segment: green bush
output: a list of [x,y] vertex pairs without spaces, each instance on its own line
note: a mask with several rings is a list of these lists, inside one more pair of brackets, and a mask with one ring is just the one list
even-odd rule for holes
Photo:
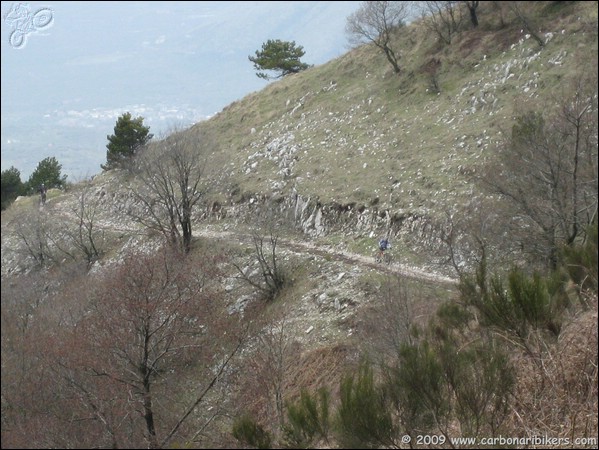
[[404,427],[410,432],[420,432],[429,430],[438,422],[444,420],[448,413],[448,407],[446,389],[443,376],[443,368],[435,351],[427,340],[417,344],[406,344],[402,346],[399,360],[396,366],[388,369],[386,383],[388,394],[398,412]]
[[509,362],[508,356],[490,341],[459,349],[451,344],[447,344],[440,349],[439,354],[448,388],[451,392],[454,403],[453,409],[460,423],[460,429],[463,435],[478,436],[482,432],[486,433],[491,432],[493,436],[506,417],[508,412],[509,401],[515,382],[514,372]]
[[437,337],[443,340],[448,339],[454,331],[462,331],[473,317],[472,313],[466,308],[452,301],[448,301],[441,304],[437,310],[436,315],[436,320],[433,324],[433,331]]
[[30,176],[27,183],[28,188],[34,192],[38,189],[41,184],[45,184],[47,189],[56,188],[62,188],[66,186],[67,175],[61,175],[62,166],[55,157],[47,157],[38,163],[37,167]]
[[1,172],[1,209],[3,210],[7,208],[18,196],[26,193],[26,188],[20,177],[20,171],[14,167]]
[[286,443],[292,448],[309,448],[316,438],[327,440],[329,429],[329,412],[330,394],[327,389],[321,388],[318,392],[317,396],[313,397],[306,390],[302,390],[298,402],[287,404],[287,414],[288,422],[284,427],[284,434]]
[[233,436],[242,443],[246,445],[260,449],[270,449],[272,440],[270,433],[264,429],[261,425],[255,422],[252,418],[247,415],[243,415],[235,421],[232,431]]
[[481,315],[481,321],[484,326],[492,327],[517,337],[522,341],[526,340],[531,330],[541,330],[549,331],[554,335],[558,335],[561,327],[561,316],[564,306],[561,294],[561,287],[556,286],[550,277],[543,277],[538,274],[529,276],[517,268],[512,268],[507,277],[507,283],[501,276],[494,276],[488,281],[484,261],[480,266],[475,277],[462,277],[459,288],[462,300],[479,311]]
[[395,445],[393,439],[395,435],[394,423],[384,395],[384,391],[375,385],[373,370],[369,364],[362,363],[356,374],[346,375],[342,380],[340,386],[340,405],[337,411],[338,437],[341,448],[375,448]]
[[152,139],[153,134],[149,133],[150,127],[143,125],[144,118],[140,116],[132,119],[131,112],[127,112],[118,117],[114,130],[114,134],[107,136],[109,142],[106,146],[107,150],[107,163],[101,166],[103,170],[108,170],[118,167],[126,166],[137,151],[147,144]]
[[579,293],[584,290],[589,290],[596,294],[598,290],[598,229],[597,220],[595,223],[588,228],[585,241],[579,245],[565,247],[562,251],[561,263],[564,271],[566,272],[570,280],[578,287]]

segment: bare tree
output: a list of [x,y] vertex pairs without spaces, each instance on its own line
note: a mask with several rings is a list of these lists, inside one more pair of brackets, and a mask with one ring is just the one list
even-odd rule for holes
[[387,277],[380,289],[374,306],[365,312],[363,328],[361,332],[360,340],[364,346],[364,350],[370,354],[373,361],[378,364],[387,364],[397,359],[403,345],[413,343],[412,329],[416,324],[414,308],[416,296],[408,290],[407,284],[401,275]]
[[284,287],[288,280],[284,269],[281,265],[277,253],[277,249],[279,238],[277,234],[273,233],[265,236],[256,231],[252,236],[252,241],[254,249],[253,259],[257,262],[259,267],[254,271],[251,266],[244,267],[237,263],[233,263],[239,274],[238,278],[246,282],[260,292],[265,299],[269,300],[273,300],[276,296]]
[[579,238],[583,238],[587,227],[596,219],[598,198],[597,93],[596,68],[594,74],[576,80],[572,89],[558,99],[558,107],[546,108],[543,112],[527,111],[520,115],[500,153],[501,167],[489,167],[480,181],[494,193],[501,195],[513,208],[512,222],[515,226],[512,230],[514,239],[519,239],[525,251],[540,256],[554,268],[557,261],[557,251],[561,245],[571,245]]
[[561,219],[569,225],[565,231],[566,243],[571,246],[577,237],[586,231],[586,226],[596,221],[598,205],[598,146],[597,139],[598,127],[597,78],[597,60],[592,66],[595,70],[574,80],[572,94],[560,102],[560,108],[556,122],[557,131],[562,139],[570,144],[571,163],[568,173],[571,187],[570,194],[570,200],[571,208],[565,208]]
[[50,220],[47,211],[35,207],[26,211],[21,215],[15,219],[15,224],[13,228],[17,237],[19,244],[15,251],[28,257],[32,258],[36,266],[41,267],[46,266],[56,259],[55,250],[52,245],[51,239]]
[[276,420],[281,431],[284,425],[285,388],[289,371],[293,358],[293,354],[297,352],[297,348],[293,349],[289,326],[289,321],[284,315],[278,322],[271,326],[267,325],[262,333],[258,336],[259,348],[255,357],[252,362],[255,371],[265,383],[265,389],[270,401],[272,398],[275,404]]
[[[185,259],[168,249],[153,256],[130,255],[114,273],[108,273],[97,289],[88,294],[91,301],[87,312],[72,329],[70,338],[63,341],[62,350],[54,353],[60,373],[83,408],[78,408],[79,418],[94,417],[104,439],[116,441],[110,445],[164,448],[175,441],[191,441],[198,429],[211,422],[219,408],[211,408],[198,416],[198,406],[208,399],[241,344],[238,334],[244,327],[238,327],[236,319],[226,313],[224,302],[219,301],[218,278],[214,262]],[[219,405],[211,398],[211,407]]]
[[198,141],[188,131],[177,129],[154,146],[148,146],[141,154],[138,160],[138,171],[142,186],[133,193],[143,206],[143,210],[133,214],[135,220],[147,227],[163,234],[172,247],[187,253],[191,250],[192,234],[192,217],[194,210],[205,194],[205,187],[202,183],[204,166],[200,156],[208,143]]
[[1,287],[2,299],[1,309],[2,351],[2,389],[3,417],[5,408],[18,411],[14,398],[22,394],[19,387],[27,376],[32,361],[28,357],[26,343],[32,332],[32,326],[38,320],[37,313],[45,298],[47,285],[43,273],[31,273],[17,277],[13,277],[10,282],[3,282]]
[[[80,265],[74,264],[65,269],[53,267],[51,271],[37,271],[11,277],[2,283],[2,420],[2,448],[66,448],[70,446],[87,449],[88,445],[80,446],[74,434],[70,433],[75,403],[66,399],[64,384],[57,381],[49,367],[49,354],[53,352],[57,336],[62,335],[66,307],[62,287],[72,279],[78,279],[77,290],[81,294],[81,275],[87,272],[80,271]],[[72,306],[77,309],[83,303],[80,298]]]
[[423,67],[423,73],[429,78],[430,82],[430,89],[433,93],[438,94],[441,90],[439,82],[439,71],[441,67],[441,60],[438,58],[431,58]]
[[508,3],[509,2],[501,1],[491,1],[490,4],[493,10],[493,14],[497,17],[499,18],[500,26],[503,29],[506,25],[506,3]]
[[425,26],[438,36],[441,41],[447,44],[451,44],[453,37],[460,29],[463,19],[463,14],[461,6],[461,2],[451,1],[423,1],[423,13]]
[[289,267],[281,262],[279,253],[280,233],[285,224],[285,217],[274,209],[276,205],[272,202],[259,211],[259,216],[255,222],[255,228],[251,236],[253,251],[251,261],[233,262],[232,264],[239,274],[237,278],[255,288],[266,301],[273,301],[277,296],[291,281]]
[[37,266],[42,267],[65,257],[74,261],[80,261],[82,257],[89,266],[103,254],[104,232],[98,225],[99,200],[92,191],[92,185],[88,182],[82,182],[76,195],[77,201],[72,208],[70,215],[54,214],[52,209],[47,205],[44,209],[32,208],[15,219],[15,233],[20,244],[17,251],[25,254],[32,258]]
[[300,362],[298,360],[303,351],[302,345],[295,339],[291,320],[286,310],[277,313],[275,317],[265,315],[263,309],[255,309],[251,311],[255,337],[246,351],[253,350],[243,361],[241,388],[235,402],[237,408],[271,431],[273,436],[278,439],[282,437],[286,424],[286,406],[291,397],[299,388],[297,381],[292,378],[298,374],[294,370]]
[[393,34],[404,25],[409,13],[411,2],[391,1],[367,1],[362,3],[359,9],[348,17],[345,30],[348,35],[351,45],[357,45],[366,42],[371,42],[382,51],[393,68],[395,73],[399,74],[401,70],[399,64],[400,57],[397,51],[393,49],[392,40]]
[[72,207],[71,211],[75,223],[68,219],[55,219],[54,232],[48,237],[54,246],[65,255],[74,260],[78,260],[83,256],[88,267],[102,255],[105,236],[105,231],[98,226],[98,216],[100,203],[98,197],[93,194],[91,181],[83,181],[78,184],[79,190],[75,193],[77,200],[76,204]]
[[506,223],[508,214],[502,204],[498,203],[495,199],[478,196],[473,198],[465,205],[461,206],[455,205],[445,211],[445,219],[440,227],[439,236],[439,245],[433,244],[432,252],[441,258],[439,262],[442,266],[451,265],[460,279],[471,273],[484,261],[500,268],[509,268],[515,261],[516,244],[509,239],[505,239],[505,230],[510,226]]
[[539,47],[544,47],[545,43],[539,34],[538,28],[534,22],[532,16],[526,13],[525,8],[532,2],[513,1],[508,2],[509,9],[522,24],[524,27],[530,34],[533,38],[538,43]]
[[473,0],[468,0],[470,1],[466,1],[462,2],[466,5],[470,14],[470,19],[471,23],[474,28],[478,27],[478,18],[477,13],[476,11],[479,6],[480,1],[476,0],[472,1]]

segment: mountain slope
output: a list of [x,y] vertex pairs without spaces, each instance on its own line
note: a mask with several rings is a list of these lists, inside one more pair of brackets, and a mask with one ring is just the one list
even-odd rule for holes
[[[563,335],[549,334],[539,326],[521,341],[484,327],[482,317],[455,310],[463,303],[452,281],[431,271],[434,257],[425,250],[431,231],[449,209],[456,209],[480,195],[468,175],[491,160],[522,107],[540,108],[553,100],[568,80],[597,66],[597,15],[596,2],[528,2],[547,42],[542,48],[514,23],[500,27],[487,2],[481,3],[480,29],[462,32],[449,47],[438,45],[431,34],[416,24],[400,31],[402,73],[395,77],[380,52],[366,45],[326,64],[283,79],[228,106],[216,116],[185,131],[193,137],[215,144],[205,160],[209,200],[194,216],[191,272],[210,266],[210,288],[214,288],[213,303],[251,330],[235,359],[203,402],[192,404],[208,380],[197,373],[213,373],[227,346],[215,337],[203,360],[175,358],[157,374],[159,383],[152,391],[159,438],[178,427],[182,411],[194,412],[168,445],[229,448],[240,445],[231,437],[232,421],[248,410],[282,441],[281,414],[283,401],[297,398],[302,388],[329,387],[336,400],[342,375],[366,355],[391,365],[398,361],[402,343],[426,346],[428,330],[442,343],[460,345],[443,349],[432,343],[429,357],[446,356],[444,363],[462,361],[461,373],[474,382],[464,387],[466,394],[490,393],[483,409],[497,412],[472,435],[592,437],[597,431],[596,360],[596,293],[560,317]],[[101,330],[105,316],[94,316],[94,297],[104,288],[95,280],[119,267],[129,252],[156,254],[164,239],[133,221],[130,212],[140,207],[133,191],[139,182],[134,173],[113,169],[63,192],[52,191],[45,207],[38,207],[35,198],[20,199],[2,215],[3,337],[3,445],[136,447],[147,445],[146,425],[140,412],[150,398],[108,381],[104,392],[98,385],[99,373],[80,339],[69,340],[74,329],[89,339],[84,321],[97,319]],[[84,193],[103,243],[103,255],[88,268],[82,260],[66,262],[67,257],[56,250],[40,270],[22,238],[40,231],[54,240],[39,242],[54,251],[77,225]],[[277,256],[289,282],[273,301],[266,301],[242,279],[261,270],[254,239],[273,230],[270,218],[276,217]],[[130,322],[111,315],[116,306],[103,313],[125,338],[101,359],[115,374],[136,375],[136,367],[127,366],[129,355],[141,354],[136,329],[127,335]],[[515,395],[506,400],[495,395],[495,379],[479,369],[478,361],[495,362],[495,350],[505,348],[514,367]],[[426,430],[426,435],[462,436],[472,422],[454,401],[444,427],[435,420],[421,428],[404,425],[407,432]],[[372,262],[378,233],[391,233],[395,261],[390,268]],[[129,298],[125,288],[113,300],[122,300],[135,315],[148,298]],[[152,291],[134,275],[131,284],[152,298]],[[513,373],[487,369],[506,381]],[[423,379],[424,367],[415,371],[416,382]],[[449,406],[458,393],[443,396]],[[116,417],[114,429],[103,419]],[[214,324],[199,325],[199,335]],[[236,335],[241,326],[219,336]],[[412,233],[410,246],[402,238]],[[37,403],[29,413],[30,397]],[[439,320],[428,329],[430,317]]]
[[[270,197],[297,195],[319,200],[321,204],[356,205],[412,215],[438,215],[449,205],[464,203],[473,195],[473,187],[466,176],[471,169],[491,159],[522,107],[542,108],[566,81],[596,64],[597,42],[592,15],[596,8],[584,2],[566,4],[548,16],[542,28],[546,46],[540,47],[517,23],[503,29],[493,29],[493,25],[461,33],[450,46],[439,48],[431,34],[416,24],[401,30],[397,38],[403,72],[396,77],[380,52],[371,46],[360,47],[326,64],[283,79],[230,105],[209,121],[198,123],[192,131],[214,135],[218,147],[211,161],[214,170],[229,176],[230,189],[243,198],[259,195]],[[432,91],[431,64],[435,66],[434,77],[440,92]],[[481,7],[481,23],[492,12]],[[236,200],[230,193],[224,200]]]

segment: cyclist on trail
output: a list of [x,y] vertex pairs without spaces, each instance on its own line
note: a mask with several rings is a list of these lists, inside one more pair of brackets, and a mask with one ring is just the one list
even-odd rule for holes
[[391,248],[391,245],[388,237],[384,237],[379,240],[379,254],[378,258],[381,262],[382,261],[384,256],[384,253],[386,250]]

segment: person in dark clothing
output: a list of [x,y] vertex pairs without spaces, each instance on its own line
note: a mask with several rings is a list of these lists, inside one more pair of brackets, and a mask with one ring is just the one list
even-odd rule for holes
[[47,195],[47,189],[44,183],[42,183],[39,188],[38,190],[40,194],[41,204],[44,205],[46,201]]
[[384,256],[384,252],[391,247],[388,237],[384,237],[379,240],[379,250],[378,261],[382,261]]

